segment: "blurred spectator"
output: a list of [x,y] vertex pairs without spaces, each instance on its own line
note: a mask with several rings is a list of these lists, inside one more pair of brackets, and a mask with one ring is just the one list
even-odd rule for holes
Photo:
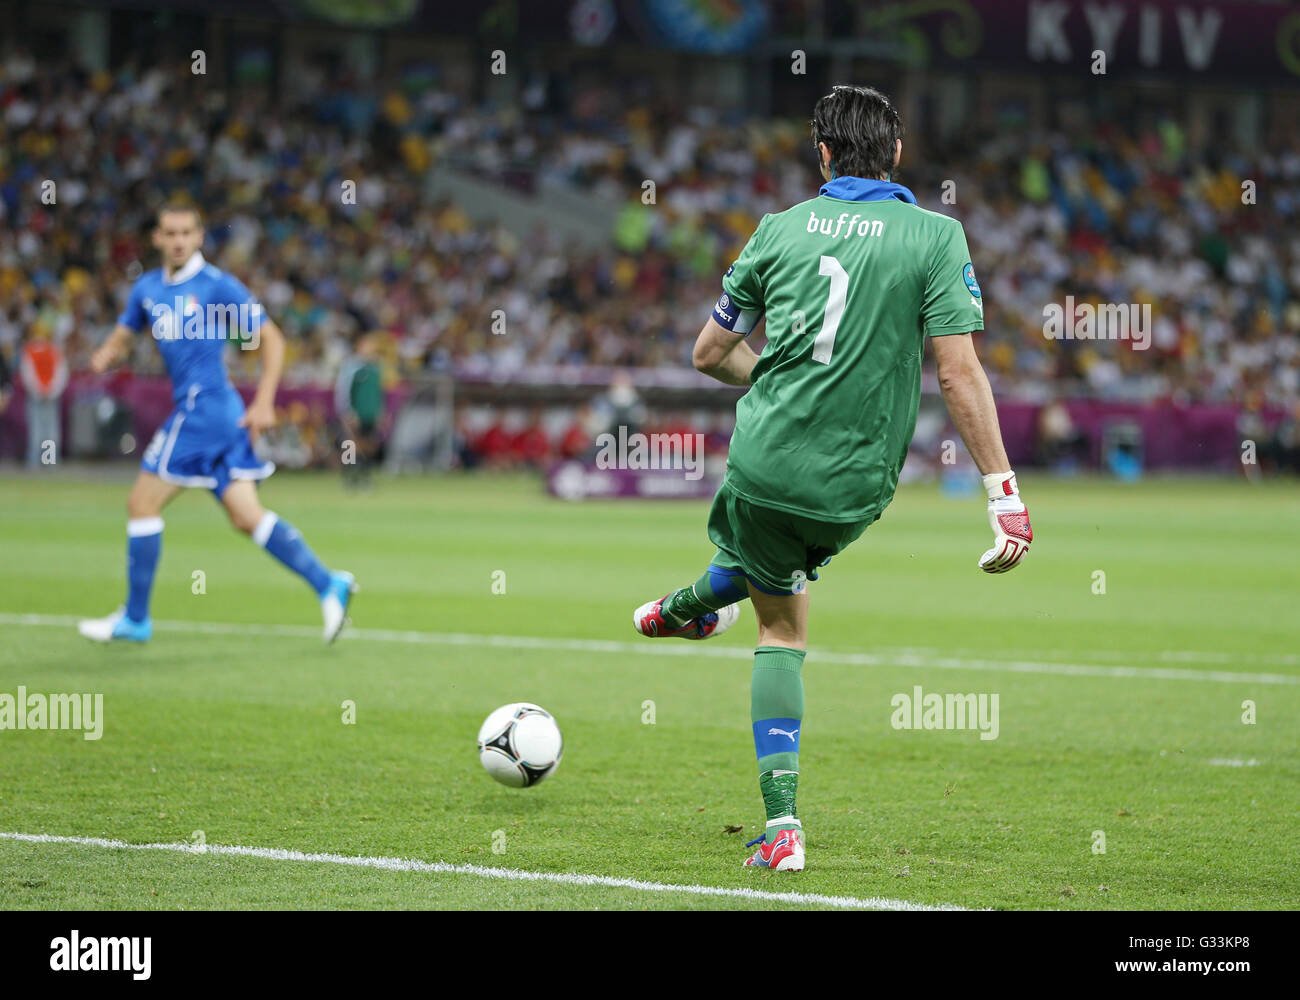
[[585,460],[592,455],[595,447],[595,435],[600,432],[594,429],[595,414],[591,406],[583,403],[577,410],[561,437],[558,448],[560,458]]
[[527,425],[518,432],[512,445],[512,450],[517,460],[527,466],[537,469],[545,468],[549,463],[553,453],[551,443],[542,418],[542,411],[540,407],[533,407]]
[[647,411],[628,371],[619,371],[613,376],[608,390],[595,401],[594,408],[603,424],[603,431],[617,436],[621,427],[629,434],[638,432],[647,419]]
[[1037,456],[1039,463],[1058,472],[1075,472],[1088,460],[1088,441],[1085,435],[1077,429],[1065,405],[1059,401],[1053,401],[1040,409],[1037,419]]
[[48,328],[43,323],[35,323],[32,327],[22,349],[20,371],[26,397],[26,412],[28,431],[27,468],[32,469],[57,462],[62,456],[62,428],[60,402],[68,381],[68,367],[61,350],[51,341]]
[[513,467],[517,458],[514,448],[515,440],[507,425],[509,417],[508,413],[498,411],[489,427],[470,445],[480,458],[482,463],[490,468],[499,469]]
[[6,358],[4,346],[0,343],[0,416],[7,410],[12,394],[12,376],[9,364]]
[[1300,405],[1286,415],[1277,427],[1268,444],[1267,455],[1277,470],[1300,474]]
[[456,404],[453,417],[453,452],[455,465],[464,469],[474,469],[481,463],[481,456],[476,446],[478,435],[472,426],[468,410],[463,404]]

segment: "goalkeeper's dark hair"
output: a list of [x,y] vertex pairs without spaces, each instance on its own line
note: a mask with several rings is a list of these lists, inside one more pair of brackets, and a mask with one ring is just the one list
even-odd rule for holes
[[837,85],[815,105],[811,126],[814,148],[823,141],[831,151],[831,171],[836,176],[854,176],[872,179],[888,178],[894,168],[896,143],[905,134],[900,117],[885,95],[871,87],[844,85]]

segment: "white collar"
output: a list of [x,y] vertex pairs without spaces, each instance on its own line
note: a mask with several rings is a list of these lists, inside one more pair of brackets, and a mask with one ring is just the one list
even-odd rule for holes
[[165,283],[171,285],[179,284],[188,280],[196,275],[207,265],[201,251],[196,250],[186,263],[178,269],[169,277],[164,277]]

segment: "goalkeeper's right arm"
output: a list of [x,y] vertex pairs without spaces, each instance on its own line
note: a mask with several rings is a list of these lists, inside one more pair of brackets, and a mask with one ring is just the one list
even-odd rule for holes
[[745,341],[745,334],[737,334],[723,327],[710,316],[698,337],[693,350],[693,364],[697,370],[726,384],[736,386],[750,385],[751,372],[757,361],[757,356]]

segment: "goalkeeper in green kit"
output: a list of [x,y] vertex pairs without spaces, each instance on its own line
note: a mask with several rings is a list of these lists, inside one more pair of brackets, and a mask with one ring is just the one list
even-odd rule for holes
[[[1033,536],[1003,445],[992,394],[970,336],[983,328],[982,299],[960,222],[919,208],[911,191],[889,180],[901,154],[902,122],[885,96],[868,87],[837,86],[814,107],[812,135],[824,183],[818,197],[764,218],[722,281],[723,292],[694,346],[694,367],[728,385],[753,386],[738,402],[725,479],[712,503],[707,532],[719,551],[698,581],[635,610],[634,627],[645,636],[703,639],[720,634],[737,621],[739,601],[751,599],[759,626],[751,689],[751,717],[767,825],[747,865],[783,871],[802,871],[806,854],[796,801],[810,582],[825,563],[864,533],[892,500],[917,419],[923,344],[930,339],[947,410],[984,478],[994,542],[977,563],[986,573],[1004,573],[1022,562]],[[759,358],[744,340],[765,315],[768,344]]]

